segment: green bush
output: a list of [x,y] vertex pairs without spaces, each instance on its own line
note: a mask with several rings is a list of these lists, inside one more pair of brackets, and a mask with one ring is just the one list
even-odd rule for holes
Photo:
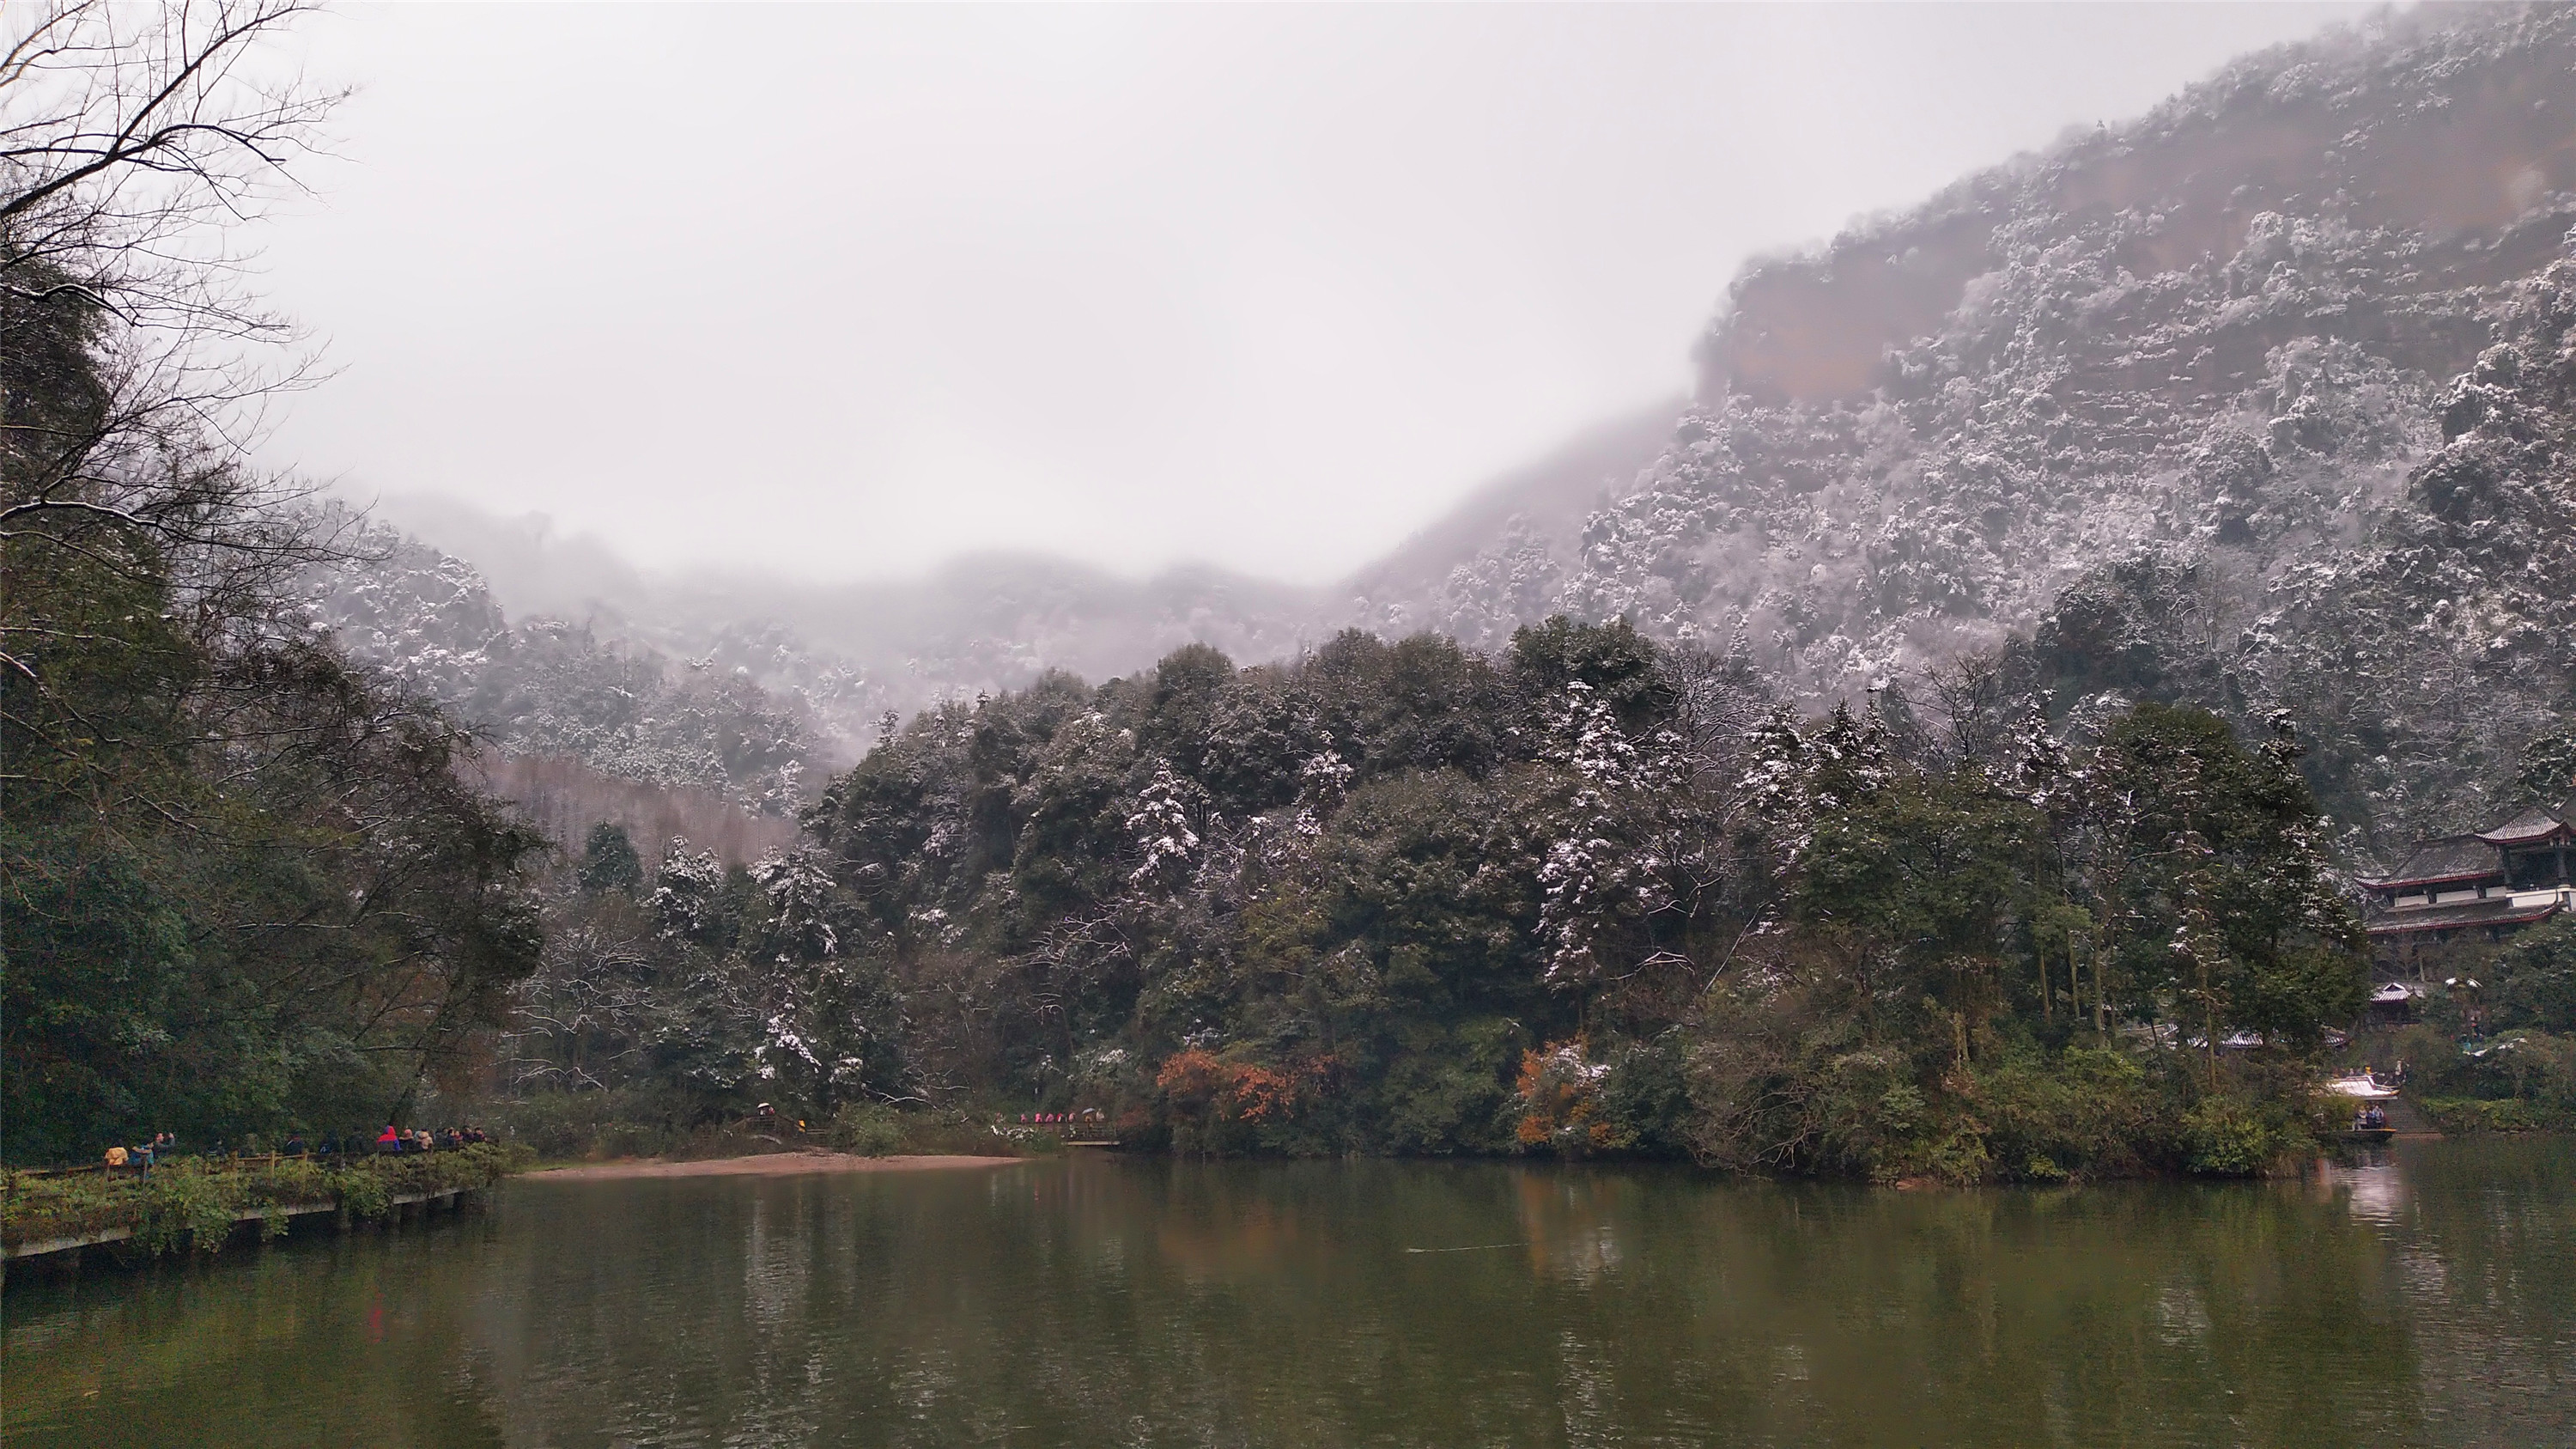
[[835,1116],[824,1135],[827,1143],[837,1151],[871,1157],[891,1155],[903,1151],[907,1145],[906,1122],[894,1109],[880,1104],[868,1103],[843,1107]]
[[2417,1098],[2417,1104],[2441,1131],[2456,1135],[2481,1132],[2517,1133],[2531,1131],[2576,1131],[2576,1111],[2521,1100],[2444,1097]]
[[1601,1094],[1602,1111],[1612,1126],[1614,1138],[1639,1155],[1669,1157],[1684,1155],[1687,1149],[1684,1135],[1689,1109],[1686,1054],[1679,1033],[1669,1033],[1651,1042],[1636,1044],[1613,1054]]
[[2523,1099],[2546,1111],[2563,1113],[2576,1108],[2576,1037],[2554,1035],[2536,1030],[2512,1030],[2484,1044],[2478,1056],[2469,1058],[2468,1076],[2479,1097]]
[[2190,1172],[2202,1176],[2243,1177],[2258,1176],[2284,1157],[2313,1145],[2313,1137],[2276,1104],[2226,1095],[2209,1095],[2194,1103],[2182,1117],[2185,1164]]
[[2074,1175],[2105,1176],[2133,1174],[2151,1153],[2162,1114],[2161,1095],[2141,1064],[2116,1050],[2073,1045],[2052,1058],[2028,1050],[2010,1053],[1974,1073],[1975,1113],[1983,1125],[1998,1176],[2037,1181],[2058,1181]]
[[[229,1162],[182,1159],[157,1166],[149,1173],[114,1178],[86,1172],[57,1178],[11,1174],[0,1210],[0,1240],[13,1245],[128,1229],[135,1247],[151,1257],[184,1249],[218,1252],[243,1212],[260,1208],[331,1204],[359,1219],[379,1218],[390,1212],[398,1195],[482,1188],[529,1165],[534,1155],[518,1144],[485,1144],[434,1154],[368,1157],[329,1166],[309,1158],[272,1162]],[[262,1235],[274,1238],[285,1231],[285,1215],[263,1218]]]
[[381,1219],[391,1211],[394,1189],[383,1173],[349,1173],[341,1184],[337,1200],[340,1208],[358,1219],[369,1220]]
[[2521,1101],[2535,1108],[2534,1122],[2576,1116],[2576,1038],[2532,1029],[2510,1029],[2482,1044],[2476,1056],[2463,1050],[2457,1040],[2436,1027],[2416,1024],[2396,1034],[2396,1051],[2406,1067],[2410,1089],[2430,1099]]
[[2498,1024],[2527,1026],[2550,1032],[2576,1032],[2576,917],[2564,917],[2521,933],[2495,953],[2486,974],[2493,1017]]

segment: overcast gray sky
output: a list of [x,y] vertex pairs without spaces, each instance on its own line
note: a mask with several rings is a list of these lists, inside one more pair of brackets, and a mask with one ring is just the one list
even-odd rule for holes
[[292,404],[273,454],[363,496],[437,491],[504,514],[539,512],[651,565],[749,566],[817,578],[904,575],[978,546],[1056,551],[1129,572],[1192,559],[1305,582],[1336,577],[1390,547],[1476,484],[1595,420],[1685,389],[1687,348],[1744,258],[1823,237],[1855,214],[1907,204],[1968,170],[2047,143],[2067,126],[2132,115],[2235,55],[2361,12],[2355,5],[943,8],[607,5],[358,7],[316,19],[305,34],[314,73],[363,87],[336,125],[342,159],[315,172],[322,199],[273,225],[266,258],[272,295],[320,335],[340,375]]

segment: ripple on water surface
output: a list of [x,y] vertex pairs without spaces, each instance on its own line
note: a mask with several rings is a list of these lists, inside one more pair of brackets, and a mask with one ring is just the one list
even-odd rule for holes
[[8,1443],[18,1445],[913,1445],[2028,1444],[2459,1445],[2576,1443],[2576,1149],[2540,1140],[2412,1144],[2296,1182],[2226,1187],[2144,1184],[2059,1192],[1909,1193],[1729,1182],[1679,1170],[1394,1163],[1194,1164],[1090,1158],[946,1174],[511,1183],[491,1213],[425,1229],[237,1250],[212,1264],[9,1284],[0,1390]]

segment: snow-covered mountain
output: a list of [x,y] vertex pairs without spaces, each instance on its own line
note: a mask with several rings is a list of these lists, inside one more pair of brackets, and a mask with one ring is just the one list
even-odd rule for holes
[[[2074,710],[2109,692],[2199,698],[2252,723],[2287,707],[2313,742],[2313,772],[2364,855],[2511,789],[2570,721],[2576,521],[2569,513],[2564,349],[2576,200],[2576,9],[2562,6],[2428,7],[2247,58],[2141,118],[1968,177],[1921,205],[1741,272],[1700,344],[1698,397],[1607,425],[1491,488],[1339,588],[1308,591],[1202,570],[1131,583],[1050,559],[967,558],[918,583],[824,588],[646,576],[582,544],[451,510],[396,508],[390,514],[492,579],[485,601],[759,692],[805,724],[812,758],[850,758],[885,711],[1022,686],[1057,667],[1101,679],[1198,640],[1246,661],[1289,654],[1344,627],[1451,633],[1481,648],[1548,614],[1628,618],[1657,635],[1736,638],[1810,700],[1845,697],[2011,641],[2024,679]],[[409,668],[436,673],[485,625],[452,560],[420,563],[416,598],[451,588],[452,627],[370,626],[419,650]]]
[[321,528],[339,540],[345,558],[310,570],[306,582],[314,613],[351,659],[445,705],[507,756],[572,760],[605,777],[701,792],[756,816],[787,818],[809,793],[808,770],[836,763],[804,695],[766,688],[741,664],[717,658],[678,659],[637,643],[601,636],[590,624],[537,614],[510,620],[474,567],[384,524],[326,516]]
[[2477,442],[2463,400],[2520,385],[2525,427],[2564,421],[2541,396],[2576,205],[2576,9],[2431,7],[2244,59],[2138,120],[1965,179],[1916,209],[1858,226],[1815,251],[1747,267],[1699,346],[1700,396],[1661,458],[1576,535],[1509,530],[1414,600],[1425,623],[1471,635],[1546,609],[1747,642],[1809,698],[1843,694],[2036,630],[2073,682],[2200,696],[2250,719],[2278,706],[2314,720],[2329,799],[2380,834],[2428,826],[2470,792],[2510,789],[2522,744],[2568,716],[2572,522],[2544,446],[2469,495],[2448,481]]
[[[1919,208],[1853,229],[1813,253],[1755,264],[1740,275],[1700,346],[1701,396],[1662,459],[1574,539],[1545,538],[1558,578],[1546,604],[1669,630],[1744,632],[1812,689],[1829,690],[2037,622],[2061,590],[2097,566],[2151,543],[2216,553],[2257,572],[2356,543],[2406,498],[2406,474],[2440,443],[2432,401],[2491,343],[2513,287],[2561,256],[2576,209],[2576,15],[2553,7],[2415,15],[2246,59],[2133,124],[1968,178]],[[1438,587],[1431,622],[1480,618],[1527,541],[1504,536]]]

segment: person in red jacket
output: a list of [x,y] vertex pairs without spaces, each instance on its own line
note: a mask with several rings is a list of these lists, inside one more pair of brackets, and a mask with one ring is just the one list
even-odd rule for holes
[[389,1123],[376,1140],[376,1147],[379,1152],[393,1153],[402,1150],[401,1136],[396,1126]]

